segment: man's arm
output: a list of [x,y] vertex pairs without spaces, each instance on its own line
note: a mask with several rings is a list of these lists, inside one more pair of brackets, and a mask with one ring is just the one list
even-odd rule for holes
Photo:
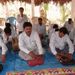
[[56,38],[55,34],[52,34],[50,40],[49,46],[51,51],[53,54],[54,55],[58,54],[57,53],[55,49],[55,36]]
[[66,41],[69,47],[69,53],[72,54],[74,53],[74,47],[68,35],[66,37]]
[[33,51],[29,51],[26,47],[24,41],[23,37],[22,39],[23,36],[19,36],[19,46],[20,50],[26,53],[27,54],[29,54],[32,58],[36,58],[34,57],[36,56]]
[[23,36],[19,36],[19,46],[20,50],[28,54],[29,54],[30,51],[26,48],[24,41],[25,40],[21,37]]
[[35,35],[34,33],[36,42],[38,49],[38,51],[40,55],[44,53],[44,51],[42,47],[42,45],[40,39],[40,38],[37,32],[35,32]]
[[1,58],[3,63],[5,63],[6,58],[6,54],[7,48],[2,39],[0,37],[0,45],[2,48],[2,54]]

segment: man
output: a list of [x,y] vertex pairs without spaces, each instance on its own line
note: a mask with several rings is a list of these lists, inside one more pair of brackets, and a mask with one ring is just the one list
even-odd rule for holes
[[49,44],[51,51],[53,54],[54,55],[55,55],[58,60],[62,63],[64,64],[68,64],[72,59],[73,51],[74,53],[74,48],[72,43],[68,35],[67,34],[67,29],[64,27],[63,27],[59,29],[59,32],[57,32],[53,33],[50,39],[50,44]]
[[19,46],[20,50],[19,55],[22,59],[26,60],[27,62],[30,66],[34,66],[43,64],[44,60],[43,59],[43,51],[40,40],[38,33],[32,30],[32,24],[29,22],[25,22],[23,26],[23,31],[19,36]]
[[74,24],[71,18],[70,17],[66,23],[65,21],[64,27],[66,27],[69,33],[70,33],[74,26]]
[[69,36],[75,48],[75,27],[74,27],[69,34]]
[[5,63],[6,58],[6,54],[7,48],[2,39],[0,37],[0,48],[2,49],[2,53],[1,58],[2,58],[2,62]]
[[53,33],[59,30],[58,24],[53,24],[53,27],[49,29],[49,40],[52,34]]
[[46,33],[46,27],[42,22],[42,18],[38,18],[38,24],[34,26],[34,28],[32,29],[34,29],[38,32],[41,39],[41,41],[44,37]]
[[6,27],[4,30],[4,32],[2,34],[2,38],[9,51],[11,51],[12,47],[12,39],[13,37],[11,33],[11,29]]
[[17,30],[19,34],[23,31],[23,26],[24,22],[28,22],[28,18],[27,17],[24,13],[24,9],[25,8],[21,7],[19,9],[20,14],[18,15],[17,16],[17,20],[16,18],[17,22],[17,26],[16,24],[17,28]]
[[13,36],[12,31],[12,30],[9,25],[11,24],[7,24],[7,26],[5,28],[3,33],[2,34],[2,38],[8,49],[10,52],[13,48],[13,51],[16,51],[14,52],[19,51],[18,44],[18,37],[15,33]]
[[14,37],[18,36],[17,35],[16,31],[13,26],[9,23],[5,23],[5,28],[10,28],[11,30],[11,35]]

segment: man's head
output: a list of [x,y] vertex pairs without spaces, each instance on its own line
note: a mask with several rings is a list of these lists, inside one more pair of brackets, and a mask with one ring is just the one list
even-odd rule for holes
[[26,22],[23,24],[23,28],[25,32],[28,36],[30,36],[32,31],[32,24],[30,22]]
[[5,23],[5,26],[8,28],[12,27],[11,26],[11,24],[9,23]]
[[24,10],[23,6],[22,8],[21,6],[19,9],[20,14],[23,14]]
[[68,20],[69,25],[70,24],[72,23],[72,19],[70,17]]
[[41,26],[42,24],[42,18],[38,18],[38,21]]
[[5,34],[8,36],[12,35],[11,34],[11,29],[6,27],[4,30]]
[[58,28],[58,24],[54,24],[53,26],[53,30],[54,28],[56,32],[57,31],[60,30]]
[[68,34],[68,32],[66,28],[64,27],[63,27],[59,29],[59,36],[60,38],[64,37],[65,34]]

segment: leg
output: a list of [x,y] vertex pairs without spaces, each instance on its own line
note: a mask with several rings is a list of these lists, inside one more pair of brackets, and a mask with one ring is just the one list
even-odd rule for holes
[[44,60],[42,55],[36,55],[36,58],[34,59],[32,59],[32,57],[25,53],[21,51],[20,50],[19,55],[22,59],[26,60],[29,66],[33,66],[40,65],[44,63]]

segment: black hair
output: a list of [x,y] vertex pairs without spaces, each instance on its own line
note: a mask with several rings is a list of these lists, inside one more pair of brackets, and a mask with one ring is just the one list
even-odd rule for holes
[[39,19],[38,17],[38,20],[42,20],[41,16]]
[[24,10],[24,8],[22,7],[20,7],[19,10]]
[[58,28],[58,24],[54,24],[53,27],[54,28]]
[[11,24],[9,23],[5,23],[5,26],[8,28],[12,27],[11,26]]
[[60,30],[58,28],[58,24],[54,24],[53,27],[55,30],[56,31]]
[[72,21],[72,18],[69,18],[68,21]]
[[11,29],[6,27],[4,30],[4,31],[7,35],[7,32],[10,36],[11,34]]
[[3,66],[4,65],[0,64],[0,72],[4,71],[3,70]]
[[28,27],[32,27],[32,24],[29,22],[24,22],[23,27],[24,28]]
[[59,32],[63,32],[64,34],[68,34],[68,30],[64,27],[61,27],[59,30]]

